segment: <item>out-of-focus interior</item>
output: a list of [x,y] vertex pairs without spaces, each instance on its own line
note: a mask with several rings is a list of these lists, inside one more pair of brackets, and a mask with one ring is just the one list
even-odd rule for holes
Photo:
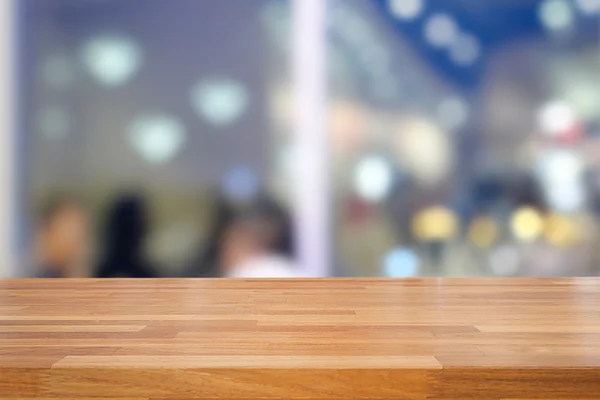
[[[298,11],[290,0],[20,0],[17,51],[21,66],[19,76],[19,210],[17,222],[20,276],[373,276],[396,277],[431,276],[584,276],[599,275],[600,145],[600,0],[323,0],[324,88],[327,97],[322,120],[326,140],[310,142],[316,147],[299,149],[296,135],[307,121],[294,117],[299,86],[294,77],[297,64],[293,25]],[[314,214],[328,220],[313,225],[327,241],[327,266],[316,272],[301,253],[309,231],[295,228],[304,213],[296,211],[299,189],[327,196],[324,202],[305,203],[328,209]],[[298,170],[312,170],[311,152],[327,154],[327,174],[328,186],[297,184]]]
[[335,225],[341,257],[349,274],[396,276],[432,275],[455,276],[540,276],[597,274],[597,136],[600,126],[600,79],[599,24],[600,2],[555,0],[534,1],[404,0],[372,2],[343,0],[330,2],[329,78],[331,90],[329,103],[337,219]]

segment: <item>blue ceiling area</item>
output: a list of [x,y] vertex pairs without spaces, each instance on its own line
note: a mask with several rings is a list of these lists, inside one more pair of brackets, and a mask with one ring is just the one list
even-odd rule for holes
[[[572,48],[579,45],[597,43],[600,23],[597,16],[587,16],[576,11],[576,0],[571,0],[569,4],[573,7],[574,22],[573,29],[562,32],[547,32],[539,17],[539,10],[545,0],[425,0],[422,12],[418,17],[412,20],[401,20],[395,17],[390,10],[389,0],[375,0],[380,11],[389,22],[432,67],[442,77],[465,89],[474,88],[480,80],[490,54],[495,50],[519,40],[529,40],[552,41],[558,48],[565,47]],[[455,20],[461,31],[472,34],[480,41],[481,53],[477,62],[467,67],[455,64],[442,49],[432,47],[426,41],[423,33],[425,21],[431,16],[440,13],[447,14]]]

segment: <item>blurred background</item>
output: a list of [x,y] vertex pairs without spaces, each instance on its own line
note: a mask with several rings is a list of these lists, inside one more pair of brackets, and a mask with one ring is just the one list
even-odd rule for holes
[[21,0],[10,11],[15,22],[14,54],[18,65],[11,73],[17,89],[5,98],[14,105],[14,139],[3,166],[16,169],[4,191],[15,195],[6,212],[10,219],[15,268],[4,274],[15,276],[385,276],[598,276],[600,270],[600,0]]

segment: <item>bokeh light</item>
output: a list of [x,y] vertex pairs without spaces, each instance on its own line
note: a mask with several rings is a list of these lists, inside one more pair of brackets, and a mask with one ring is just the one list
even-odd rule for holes
[[563,212],[569,212],[576,211],[583,207],[585,200],[585,190],[580,182],[575,182],[571,184],[560,186],[547,186],[546,191],[547,201],[555,210]]
[[420,260],[417,254],[413,250],[406,248],[397,248],[384,255],[383,268],[384,275],[388,277],[399,278],[413,277],[418,275],[420,268]]
[[431,186],[437,184],[449,174],[454,162],[454,150],[445,132],[437,125],[427,118],[409,118],[400,122],[396,136],[396,150],[401,163],[422,186]]
[[413,219],[412,224],[413,235],[421,241],[427,242],[432,241],[446,241],[452,239],[456,234],[459,227],[459,220],[455,213],[446,207],[438,206],[425,209],[417,213]]
[[565,212],[570,212],[575,211],[584,206],[586,199],[583,177],[585,170],[585,163],[580,153],[567,149],[557,149],[546,152],[541,158],[537,170],[547,201],[551,207],[558,211]]
[[539,127],[543,133],[552,136],[557,136],[571,129],[576,122],[576,116],[572,107],[567,103],[563,101],[552,101],[542,106],[538,113],[537,119]]
[[578,8],[583,14],[588,15],[593,15],[600,14],[600,0],[576,0],[576,4]]
[[544,227],[543,217],[539,211],[532,207],[521,207],[514,212],[511,219],[511,227],[514,237],[523,242],[530,242],[536,240],[542,234]]
[[578,224],[574,219],[567,216],[556,213],[549,214],[546,219],[544,233],[547,242],[554,246],[561,248],[564,248],[572,246],[580,240],[581,234]]
[[479,41],[475,36],[464,33],[460,33],[451,45],[450,50],[450,57],[457,65],[464,66],[471,66],[480,58],[481,50],[481,46]]
[[392,14],[399,19],[404,20],[413,20],[417,18],[422,14],[425,4],[424,0],[389,0],[389,7]]
[[393,168],[387,160],[381,156],[374,155],[366,157],[360,161],[355,168],[354,175],[354,188],[356,193],[365,200],[371,202],[376,202],[385,198],[391,190],[394,178],[393,173]]
[[471,242],[480,248],[489,248],[499,240],[499,229],[498,225],[493,218],[485,216],[478,216],[471,223],[468,230],[468,236]]
[[82,55],[83,63],[90,74],[99,82],[104,85],[112,87],[124,84],[128,81],[137,73],[141,66],[142,62],[142,51],[139,45],[130,38],[116,35],[107,35],[93,38],[84,45]]
[[563,31],[573,27],[574,21],[573,11],[570,3],[566,0],[544,0],[540,5],[538,13],[540,21],[545,28],[551,31]]
[[245,87],[240,83],[232,79],[223,77],[216,77],[203,80],[192,88],[191,98],[192,104],[200,116],[208,121],[213,125],[221,127],[229,125],[237,121],[245,112],[249,104],[249,96]]
[[543,180],[548,181],[560,186],[560,185],[571,182],[580,178],[584,172],[585,168],[585,164],[581,154],[573,150],[567,149],[554,149],[556,150],[551,150],[542,156],[540,166],[540,171]]
[[459,30],[455,21],[451,16],[441,13],[432,15],[427,21],[426,20],[424,34],[427,41],[431,46],[441,48],[448,47],[454,43],[459,34]]
[[177,119],[172,116],[160,115],[148,115],[142,116],[133,121],[129,130],[129,137],[130,143],[134,150],[147,161],[154,164],[161,164],[170,160],[180,151],[184,144],[186,139],[186,130],[183,124]]

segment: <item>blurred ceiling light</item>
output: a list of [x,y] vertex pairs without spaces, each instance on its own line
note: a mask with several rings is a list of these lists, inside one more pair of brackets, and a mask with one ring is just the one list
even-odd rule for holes
[[415,237],[421,241],[444,241],[452,239],[457,233],[459,226],[459,220],[452,210],[439,206],[429,208],[418,212],[414,217],[412,223],[412,230]]
[[588,15],[592,15],[599,14],[600,12],[600,0],[576,0],[576,3],[579,10],[584,14]]
[[37,123],[39,132],[46,138],[52,140],[57,140],[65,138],[69,135],[71,128],[71,119],[69,114],[64,107],[58,106],[49,106],[43,109],[42,109],[39,115]]
[[438,126],[428,119],[422,118],[410,118],[399,123],[398,132],[396,138],[396,149],[399,159],[402,163],[420,184],[426,186],[430,186],[435,185],[445,178],[451,171],[454,160],[454,154],[452,146],[446,134]]
[[249,102],[249,96],[245,87],[241,84],[233,79],[222,77],[215,77],[210,79],[202,80],[192,88],[191,97],[192,104],[200,116],[204,118],[214,125],[220,127],[235,123],[245,112]]
[[552,101],[542,106],[537,115],[538,125],[542,132],[551,136],[558,136],[573,127],[577,119],[574,111],[570,105],[563,101]]
[[249,201],[257,195],[259,190],[259,178],[251,168],[244,166],[240,166],[228,171],[222,182],[222,189],[225,196],[229,199],[238,202],[244,202]]
[[84,65],[95,79],[104,85],[112,87],[123,84],[131,79],[140,68],[142,61],[142,52],[137,43],[126,37],[111,35],[106,35],[93,38],[84,45],[82,55]]
[[480,58],[481,52],[481,46],[479,40],[474,36],[469,34],[461,33],[451,45],[449,50],[451,59],[458,65],[467,67],[472,65]]
[[424,35],[428,43],[434,47],[442,48],[444,47],[448,47],[454,43],[458,36],[459,30],[455,21],[452,17],[446,14],[438,13],[430,17],[427,21],[425,25]]
[[563,31],[572,28],[574,21],[573,11],[568,0],[545,0],[539,5],[538,15],[541,22],[546,29],[552,31]]
[[470,225],[468,231],[468,237],[477,247],[484,248],[489,248],[498,240],[499,234],[498,226],[492,218],[484,216],[481,216],[474,219]]
[[389,8],[393,15],[399,19],[404,20],[412,20],[418,18],[421,14],[424,8],[424,0],[389,0]]
[[385,276],[396,278],[404,278],[417,276],[420,269],[420,261],[418,255],[413,250],[406,248],[397,248],[385,254],[383,262],[383,268]]
[[441,101],[438,106],[436,112],[438,120],[442,126],[450,131],[460,130],[466,123],[469,117],[469,108],[466,102],[462,99],[458,97],[448,97]]
[[63,89],[67,87],[72,83],[74,74],[73,66],[67,57],[61,54],[54,54],[43,61],[41,73],[43,82],[48,86],[54,89]]
[[518,250],[512,246],[506,245],[490,251],[488,260],[490,269],[495,275],[502,276],[514,276],[519,272],[520,264],[520,256]]
[[547,217],[545,225],[544,234],[546,239],[551,245],[562,248],[571,246],[578,242],[580,238],[580,234],[577,223],[572,219],[564,215],[553,213]]
[[531,207],[521,207],[514,212],[511,219],[511,228],[514,236],[519,240],[526,242],[534,241],[541,235],[544,225],[543,219],[539,211]]
[[138,118],[132,122],[129,131],[129,139],[132,146],[146,161],[156,164],[162,164],[172,159],[182,148],[186,138],[186,130],[184,126],[178,119],[164,115],[146,115]]
[[389,193],[392,187],[393,181],[393,168],[390,164],[384,157],[375,155],[363,158],[357,165],[354,172],[354,188],[356,193],[365,200],[371,202],[375,202],[383,200]]
[[578,210],[584,206],[585,202],[585,189],[583,181],[585,169],[585,163],[581,154],[571,150],[559,149],[546,152],[541,159],[537,168],[537,174],[539,175],[548,204],[553,208],[562,212],[570,212]]

